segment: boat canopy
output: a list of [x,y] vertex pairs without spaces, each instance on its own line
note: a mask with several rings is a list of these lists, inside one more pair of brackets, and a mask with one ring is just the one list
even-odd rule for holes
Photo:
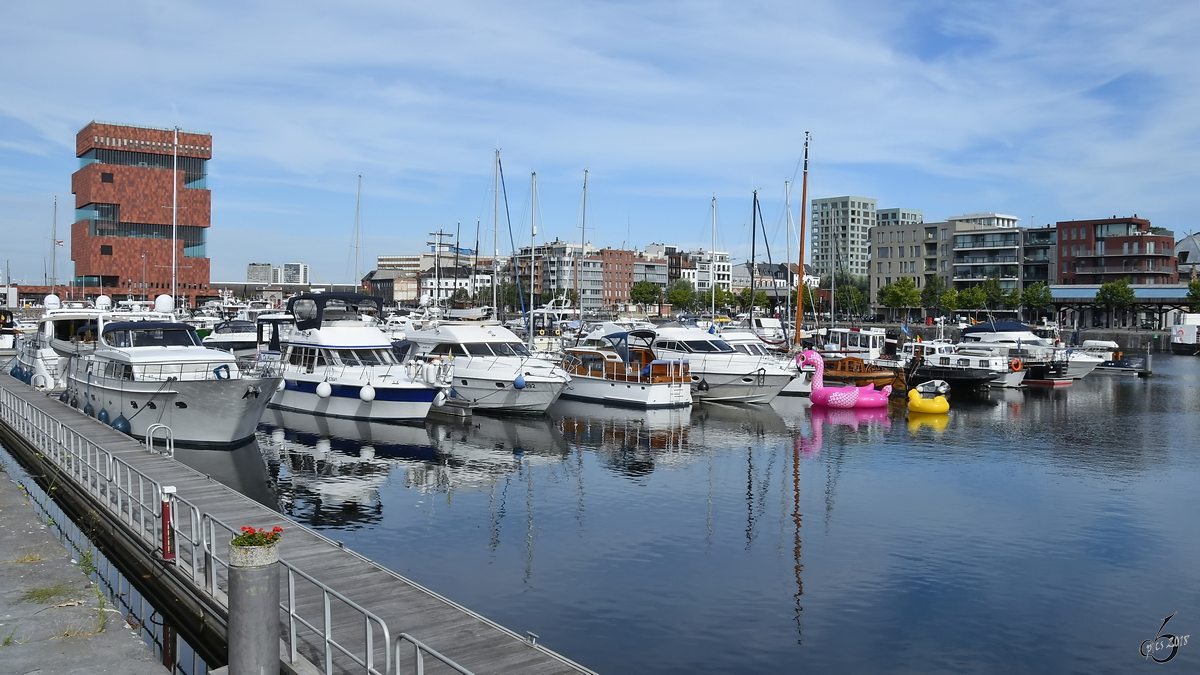
[[369,296],[353,293],[321,293],[319,294],[303,294],[290,298],[285,312],[295,317],[297,330],[307,330],[320,327],[323,321],[331,320],[356,320],[363,313],[380,315],[384,304],[382,296]]
[[976,333],[1011,332],[1032,332],[1029,326],[1016,321],[1000,321],[994,322],[981,323],[962,329],[962,335],[968,335]]
[[115,322],[105,324],[103,328],[103,338],[106,343],[114,347],[180,346],[201,346],[201,342],[193,328],[187,324],[159,322]]

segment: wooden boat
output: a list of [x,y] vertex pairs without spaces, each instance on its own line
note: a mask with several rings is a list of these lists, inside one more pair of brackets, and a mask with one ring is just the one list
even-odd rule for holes
[[848,356],[832,361],[826,361],[824,380],[840,382],[861,386],[873,383],[878,390],[887,385],[892,385],[894,391],[901,391],[905,390],[903,373],[898,369],[888,368],[869,363],[858,357]]

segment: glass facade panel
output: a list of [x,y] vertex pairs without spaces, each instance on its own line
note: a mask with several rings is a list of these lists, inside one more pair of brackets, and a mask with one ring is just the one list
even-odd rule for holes
[[[163,239],[172,239],[172,225],[125,223],[93,219],[89,221],[89,234],[93,236]],[[184,257],[206,258],[206,228],[180,225],[178,229],[178,237],[184,244]]]
[[[174,157],[170,155],[107,149],[91,149],[79,158],[81,168],[93,163],[112,165],[152,168],[171,169]],[[185,188],[206,189],[206,170],[207,160],[202,158],[178,156],[178,167],[184,174]]]

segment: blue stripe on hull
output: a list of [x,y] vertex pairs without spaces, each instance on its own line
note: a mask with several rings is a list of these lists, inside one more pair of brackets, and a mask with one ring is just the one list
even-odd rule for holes
[[[439,389],[421,387],[405,388],[375,387],[375,400],[379,401],[432,403],[438,394]],[[346,385],[331,383],[331,397],[348,398],[358,399],[361,386]],[[316,395],[317,382],[285,380],[285,389]]]

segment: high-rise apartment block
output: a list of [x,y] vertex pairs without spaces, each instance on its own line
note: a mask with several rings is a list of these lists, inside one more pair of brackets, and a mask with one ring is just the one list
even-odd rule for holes
[[177,292],[185,304],[195,304],[196,295],[205,295],[210,281],[210,261],[205,250],[211,215],[211,195],[207,187],[207,161],[213,156],[211,135],[160,128],[91,123],[77,133],[76,150],[81,166],[72,176],[72,191],[75,196],[76,214],[72,230],[71,255],[76,267],[74,284],[85,292],[137,296],[170,293],[172,279],[173,193],[177,194],[177,225],[174,249]]
[[812,200],[812,231],[810,260],[816,274],[824,276],[837,271],[844,271],[853,274],[868,274],[870,236],[869,231],[876,223],[876,200],[857,196],[843,196]]

